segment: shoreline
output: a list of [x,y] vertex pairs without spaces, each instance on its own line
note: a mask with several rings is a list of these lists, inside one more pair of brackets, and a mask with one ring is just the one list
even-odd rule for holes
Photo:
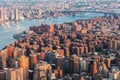
[[[13,41],[7,45],[3,47],[2,46],[0,50],[4,50],[2,49],[16,41],[16,39],[13,40],[15,41]],[[97,16],[92,16],[94,17],[90,18],[86,16],[88,18],[86,19],[82,19],[83,20],[88,20],[96,17]],[[101,16],[102,15],[98,15],[98,17],[103,17],[103,15]],[[71,21],[73,20],[69,21],[72,22],[77,21],[75,20]],[[68,16],[61,16],[64,17],[70,17]],[[52,19],[56,19],[58,18],[54,18]],[[81,20],[81,19],[77,19],[77,20]],[[63,21],[62,24],[64,23]],[[91,12],[90,14],[92,14]],[[34,20],[33,18],[32,20]],[[69,23],[68,21],[67,23]],[[31,26],[33,26],[32,24]],[[25,28],[27,28],[26,26]],[[19,33],[21,33],[20,31]],[[86,14],[87,14],[87,13],[86,12]],[[93,14],[94,14],[94,13],[93,12]],[[95,14],[96,14],[96,13],[95,12]],[[24,21],[23,20],[23,22],[24,22]],[[55,22],[55,24],[56,24],[56,23]],[[60,24],[61,24],[61,23],[60,22]],[[29,27],[30,27],[30,26],[29,25]],[[24,31],[25,31],[25,30],[24,29]],[[23,32],[23,31],[22,30],[22,32]],[[12,35],[12,37],[13,37],[13,36]]]
[[[18,21],[12,20],[8,20],[0,22],[0,25],[5,23],[8,22],[14,22],[15,23],[28,20],[35,20],[36,18],[26,18],[23,20],[16,20]],[[65,14],[63,15],[59,15],[54,17],[54,16],[47,17],[47,19],[55,18],[62,17],[66,17],[71,16],[73,15]],[[93,14],[91,13],[95,13],[98,14],[95,12],[88,12],[84,13],[76,13],[75,15],[84,14],[89,13]],[[42,18],[37,18],[37,19],[41,20],[39,19],[45,19],[43,16]],[[103,14],[105,13],[101,13],[99,14]],[[76,16],[72,16],[74,17]],[[116,14],[117,14],[117,13],[116,12]]]

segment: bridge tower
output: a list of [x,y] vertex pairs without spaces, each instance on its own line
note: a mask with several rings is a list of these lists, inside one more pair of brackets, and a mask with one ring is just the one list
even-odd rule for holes
[[37,10],[37,15],[35,16],[36,20],[36,26],[40,26],[40,18],[42,18],[42,10],[37,9],[39,10]]

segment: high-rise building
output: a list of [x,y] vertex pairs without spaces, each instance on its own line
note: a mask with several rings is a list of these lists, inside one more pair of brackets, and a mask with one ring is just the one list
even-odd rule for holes
[[38,64],[41,60],[41,54],[39,52],[37,55],[37,58]]
[[84,77],[81,77],[80,80],[85,80]]
[[0,69],[6,68],[6,61],[8,57],[8,53],[6,49],[1,51],[0,52]]
[[86,45],[84,48],[84,53],[87,54],[88,54],[88,47]]
[[110,58],[106,58],[105,61],[107,68],[111,68],[111,59]]
[[81,60],[80,63],[80,70],[81,72],[85,72],[89,69],[87,69],[88,64],[87,66],[87,61],[85,60]]
[[1,8],[0,11],[0,22],[2,22],[6,19],[3,18],[5,18],[5,14],[4,9]]
[[116,40],[110,40],[110,49],[117,49],[118,47],[118,41]]
[[82,29],[81,32],[83,34],[87,34],[88,30],[87,32],[87,29]]
[[52,52],[49,52],[45,53],[45,61],[48,62],[54,62],[55,57],[56,55]]
[[51,80],[49,79],[51,76],[50,77],[51,73],[51,69],[52,69],[51,65],[46,62],[42,61],[35,66],[35,70],[33,78],[33,80]]
[[14,12],[15,11],[11,10],[9,20],[14,20]]
[[69,39],[66,39],[65,42],[65,46],[68,47],[70,46],[71,42]]
[[88,23],[87,26],[87,27],[89,30],[92,29],[92,23]]
[[84,54],[84,47],[80,47],[80,54]]
[[70,74],[75,73],[79,73],[79,57],[78,56],[74,54],[75,55],[72,55],[69,59],[69,70]]
[[29,64],[31,70],[32,68],[32,71],[37,63],[37,55],[35,54],[30,54],[29,57]]
[[75,47],[75,52],[79,57],[80,53],[80,48],[79,47]]
[[6,72],[6,79],[9,80],[26,80],[24,79],[23,78],[23,74],[24,76],[23,72],[23,68],[6,68],[4,69]]
[[19,15],[17,7],[14,11],[14,20],[17,21],[19,20]]
[[80,25],[76,25],[75,27],[75,31],[80,31],[82,28],[82,26]]
[[69,73],[69,59],[68,58],[64,60],[66,61],[64,63],[66,64],[64,65],[65,67],[64,73],[66,73],[64,74]]
[[57,78],[59,78],[63,76],[63,73],[62,68],[61,70],[59,66],[58,68],[54,70],[54,72]]
[[[10,78],[9,76],[10,80],[16,80],[17,76],[15,69],[11,69],[9,70],[9,74]],[[8,78],[7,77],[7,79],[8,79]]]
[[95,52],[95,48],[94,45],[90,45],[88,46],[89,52]]
[[42,52],[39,54],[41,55],[40,59],[43,60],[44,60],[45,56],[45,54],[46,53]]
[[24,56],[21,56],[21,57],[17,59],[18,63],[18,66],[19,68],[23,68],[24,72],[24,80],[30,79],[29,78],[29,73],[28,75],[29,65],[29,58]]
[[98,72],[97,65],[96,61],[92,60],[91,62],[90,60],[90,73],[92,76],[96,74]]
[[54,25],[50,24],[49,32],[54,32]]
[[7,47],[8,53],[8,57],[11,58],[12,56],[12,54],[13,48],[10,46]]
[[7,11],[5,9],[5,13],[4,20],[7,21],[8,21]]
[[42,10],[38,10],[38,18],[42,18]]
[[0,80],[7,80],[6,77],[6,71],[2,70],[0,72]]
[[68,47],[65,47],[64,49],[65,57],[69,57],[70,56],[70,52]]
[[64,50],[62,49],[57,49],[56,51],[59,56],[64,56]]
[[12,57],[16,59],[21,57],[21,56],[25,55],[25,49],[18,48],[14,48],[13,52],[12,53]]
[[7,67],[10,68],[17,68],[17,61],[13,58],[8,58],[7,63]]
[[59,56],[55,58],[55,63],[57,68],[58,67],[64,71],[65,70],[64,66],[65,68],[64,64],[65,66],[65,60],[64,56],[60,57],[62,56]]
[[4,67],[3,66],[3,61],[1,55],[0,58],[0,69],[1,71]]

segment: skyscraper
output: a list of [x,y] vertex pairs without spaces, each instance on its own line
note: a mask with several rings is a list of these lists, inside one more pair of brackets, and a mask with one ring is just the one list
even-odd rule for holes
[[32,69],[32,71],[37,63],[37,55],[35,54],[31,54],[28,56],[30,56],[29,60],[30,59],[29,61],[30,69]]
[[48,79],[51,72],[52,67],[51,66],[51,65],[46,62],[43,61],[39,63],[35,66],[35,70],[33,80],[50,80]]
[[69,68],[70,74],[75,73],[79,73],[79,57],[78,56],[74,54],[75,55],[72,55],[69,59]]
[[87,61],[85,60],[81,60],[80,63],[80,71],[83,72],[88,70],[87,67]]
[[55,63],[57,67],[58,67],[64,71],[64,69],[65,65],[64,67],[65,63],[64,64],[65,60],[64,56],[60,57],[62,56],[59,56],[55,58]]
[[14,20],[17,21],[19,20],[19,15],[17,7],[14,11]]
[[[23,74],[24,76],[23,72],[23,68],[7,68],[3,69],[6,71],[6,80],[26,80],[24,79],[23,78]],[[3,78],[2,80],[4,80]],[[1,79],[0,78],[0,80],[1,80]]]
[[3,50],[1,51],[0,52],[0,69],[6,68],[6,62],[8,55],[7,50]]
[[117,49],[118,48],[118,44],[117,40],[110,40],[110,49]]
[[0,22],[3,22],[5,17],[4,9],[1,8],[0,11]]
[[97,65],[96,61],[92,60],[90,63],[90,73],[92,76],[96,74],[98,72]]
[[14,20],[14,12],[15,11],[11,10],[9,19],[12,20]]
[[21,56],[21,57],[17,59],[18,63],[18,67],[21,68],[23,68],[24,72],[24,80],[27,80],[29,78],[28,75],[29,63],[29,58],[24,56]]
[[6,77],[6,71],[2,70],[0,72],[0,80],[7,80]]
[[54,32],[54,25],[50,24],[50,27],[49,32]]

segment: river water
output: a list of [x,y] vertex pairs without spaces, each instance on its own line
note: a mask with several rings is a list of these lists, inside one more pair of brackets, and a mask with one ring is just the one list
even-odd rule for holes
[[[29,27],[34,25],[36,24],[36,20],[34,19],[30,20],[27,20],[21,21],[14,23],[16,22],[6,22],[0,25],[0,49],[1,49],[10,44],[16,41],[17,40],[13,38],[13,35],[21,32],[25,30],[29,30]],[[41,19],[39,20],[39,24],[46,24],[44,23],[51,24],[49,23],[56,24],[61,24],[65,22],[72,22],[79,19],[80,20],[86,20],[96,17],[101,17],[105,15],[101,13],[85,13],[83,14],[76,14],[76,15],[75,17],[71,16],[62,16],[62,17],[60,16],[56,18],[52,18],[45,20],[46,19]]]

